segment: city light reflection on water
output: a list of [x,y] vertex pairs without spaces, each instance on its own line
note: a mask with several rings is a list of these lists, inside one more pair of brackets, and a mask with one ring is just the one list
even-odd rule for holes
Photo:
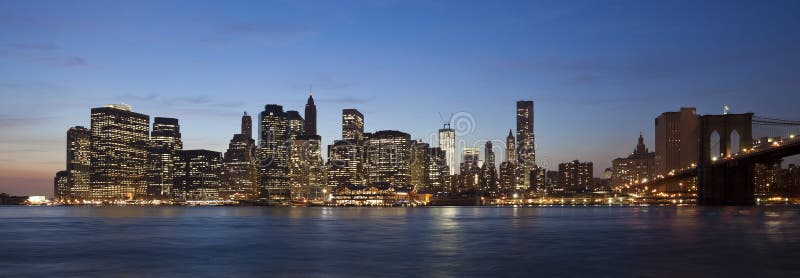
[[274,208],[252,207],[0,207],[0,267],[5,275],[85,276],[134,275],[189,276],[202,275],[349,276],[425,276],[448,277],[479,276],[680,276],[797,276],[800,272],[800,207],[577,207],[515,208],[444,207],[424,208]]

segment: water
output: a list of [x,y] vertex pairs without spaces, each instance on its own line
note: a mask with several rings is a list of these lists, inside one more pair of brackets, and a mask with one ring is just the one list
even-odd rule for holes
[[799,276],[800,272],[800,208],[794,207],[580,207],[506,208],[452,207],[416,208],[277,208],[255,207],[0,207],[0,276],[223,276],[248,275],[288,277],[345,276],[414,277],[529,276],[625,276],[648,277],[676,276],[707,277]]

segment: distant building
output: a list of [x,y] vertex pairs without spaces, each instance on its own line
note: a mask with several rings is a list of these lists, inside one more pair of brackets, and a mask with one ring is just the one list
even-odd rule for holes
[[148,148],[148,161],[147,178],[148,184],[146,194],[147,198],[164,199],[171,199],[171,190],[174,183],[174,164],[177,151],[181,150],[183,145],[182,142],[179,123],[178,119],[171,118],[155,117],[153,122],[151,136]]
[[567,193],[583,193],[588,192],[592,188],[593,174],[593,162],[581,162],[575,159],[575,161],[559,164],[559,184],[564,188]]
[[305,119],[304,123],[305,135],[312,136],[317,135],[317,110],[314,101],[313,97],[310,93],[305,108]]
[[527,189],[531,186],[530,172],[536,168],[535,155],[534,115],[534,101],[518,101],[517,104],[517,149],[516,147],[518,166],[521,168],[518,174],[522,184],[522,188]]
[[333,144],[328,147],[328,162],[326,166],[328,176],[327,183],[330,189],[341,185],[354,184],[364,184],[364,160],[363,147],[360,141],[354,140],[335,140]]
[[449,175],[456,175],[456,159],[455,140],[455,130],[450,127],[450,124],[445,124],[443,128],[438,130],[439,148],[445,152],[446,162],[449,169]]
[[355,109],[343,109],[342,114],[342,140],[349,140],[362,141],[364,136],[364,117],[362,113]]
[[91,109],[91,162],[90,185],[93,198],[104,199],[131,199],[137,195],[143,195],[147,187],[146,173],[147,169],[149,130],[149,116],[132,112],[130,106],[120,105],[107,105],[109,106]]
[[[274,104],[268,104],[260,115],[259,146],[258,151],[259,163],[258,167],[259,173],[259,195],[261,199],[274,200],[278,201],[290,199],[291,191],[289,184],[288,171],[289,173],[288,164],[290,153],[289,126],[287,115],[283,110],[282,106]],[[313,104],[313,100],[310,97],[309,101]]]
[[625,158],[618,158],[613,160],[612,165],[611,186],[615,188],[619,188],[627,186],[631,186],[635,184],[645,182],[648,180],[652,180],[655,176],[655,153],[648,150],[645,145],[643,140],[643,136],[640,134],[637,145],[632,154]]
[[300,136],[292,140],[291,147],[291,154],[289,166],[289,178],[292,194],[292,198],[296,200],[320,200],[324,199],[323,190],[325,187],[323,163],[320,150],[321,138],[317,135],[312,136]]
[[442,193],[449,192],[451,188],[448,188],[449,180],[449,169],[446,163],[446,159],[444,151],[437,147],[433,148],[428,148],[426,156],[427,160],[426,164],[429,186],[425,191],[416,190],[419,192],[428,193]]
[[292,139],[305,135],[305,122],[303,118],[298,111],[290,110],[286,112],[289,129],[289,138]]
[[69,186],[69,175],[67,171],[58,171],[54,179],[54,198],[57,200],[71,200],[71,195]]
[[223,157],[223,174],[221,177],[220,198],[227,200],[246,200],[258,198],[258,173],[256,168],[257,162],[256,149],[255,142],[251,136],[252,121],[246,113],[242,117],[242,128],[240,134],[235,134],[230,141],[229,146]]
[[459,182],[459,187],[458,191],[471,191],[480,189],[481,171],[479,153],[479,148],[472,148],[468,147],[463,150],[462,162],[460,163]]
[[91,160],[91,131],[81,126],[77,126],[69,129],[67,133],[67,160],[66,170],[68,177],[66,192],[61,192],[68,195],[61,195],[56,197],[80,199],[91,199],[90,182]]
[[411,158],[409,166],[410,180],[410,184],[413,185],[416,191],[425,192],[430,191],[431,184],[430,186],[428,171],[428,165],[429,160],[427,156],[428,154],[429,144],[419,141],[413,140],[411,143]]
[[390,206],[396,204],[407,204],[412,202],[411,196],[412,192],[412,187],[408,186],[391,185],[388,183],[378,183],[369,185],[342,185],[333,189],[333,200],[336,205],[345,206]]
[[405,186],[410,184],[410,162],[411,156],[410,135],[403,132],[391,130],[385,130],[370,134],[365,143],[364,150],[366,161],[365,168],[367,184],[382,183],[387,183],[393,186]]
[[506,146],[505,153],[506,157],[505,158],[505,162],[507,162],[516,163],[517,159],[516,158],[516,153],[515,140],[513,135],[512,130],[509,130],[509,133],[506,139]]
[[514,190],[514,188],[516,177],[516,165],[512,162],[505,161],[500,164],[498,183],[500,190],[506,192],[510,192]]
[[175,163],[175,174],[174,178],[175,182],[173,192],[174,200],[179,201],[210,201],[219,200],[220,175],[222,174],[222,160],[221,153],[207,150],[182,150],[177,152]]
[[483,164],[481,168],[481,175],[479,183],[480,183],[481,191],[486,192],[498,192],[497,174],[497,170],[495,166],[495,155],[493,150],[493,146],[491,141],[487,141],[484,148],[485,156],[484,154],[486,160]]
[[678,112],[665,112],[655,119],[655,175],[666,175],[673,170],[677,171],[682,168],[689,167],[693,164],[697,164],[698,154],[698,145],[697,141],[698,135],[699,116],[696,113],[696,108],[683,108]]

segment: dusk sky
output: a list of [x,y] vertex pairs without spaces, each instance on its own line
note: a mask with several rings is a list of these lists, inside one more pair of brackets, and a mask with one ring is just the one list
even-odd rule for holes
[[682,106],[696,106],[700,114],[720,114],[725,103],[736,113],[751,112],[768,117],[800,120],[800,1],[401,1],[0,1],[0,193],[52,195],[54,173],[65,168],[66,130],[74,125],[90,126],[90,109],[112,103],[127,103],[137,112],[152,116],[179,117],[185,149],[201,148],[224,152],[233,134],[238,132],[242,111],[257,115],[269,103],[282,104],[286,110],[303,111],[310,87],[317,103],[319,131],[326,145],[340,138],[341,109],[356,108],[365,115],[367,132],[394,128],[430,142],[446,117],[462,111],[475,119],[474,132],[459,139],[482,145],[485,140],[502,140],[515,125],[515,101],[534,100],[537,164],[555,170],[558,163],[575,159],[594,162],[596,177],[616,158],[630,154],[641,131],[649,148],[653,148],[654,118],[664,111],[676,111]]

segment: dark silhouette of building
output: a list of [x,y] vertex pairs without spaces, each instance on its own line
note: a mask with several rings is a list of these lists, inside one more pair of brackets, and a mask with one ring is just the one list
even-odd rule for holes
[[69,173],[66,171],[58,171],[54,179],[54,195],[55,199],[60,200],[69,200],[71,197],[70,187],[69,180]]
[[487,141],[484,148],[485,154],[485,160],[481,168],[481,172],[480,187],[483,192],[490,192],[494,193],[498,192],[497,177],[497,170],[495,166],[495,155],[493,150],[493,146],[491,141]]
[[534,115],[534,101],[517,101],[517,156],[518,166],[520,169],[518,174],[523,189],[528,189],[531,185],[530,172],[536,168],[535,157]]
[[91,109],[91,162],[90,185],[93,198],[104,199],[130,199],[137,195],[143,195],[147,187],[146,174],[148,153],[147,149],[149,138],[149,115],[132,112],[130,106],[120,105],[107,105],[109,106]]
[[305,135],[306,130],[305,129],[305,122],[303,118],[298,111],[290,110],[286,112],[289,128],[289,138],[292,139]]
[[354,140],[359,141],[363,140],[364,130],[364,117],[362,113],[355,109],[343,109],[342,114],[342,140]]
[[698,155],[698,131],[699,119],[695,108],[690,108],[682,107],[679,112],[665,112],[655,119],[655,175],[666,175],[671,171],[685,168],[697,163]]
[[305,134],[310,136],[317,135],[317,113],[316,106],[313,99],[313,97],[310,93],[305,108],[305,120],[304,124],[305,128]]
[[289,200],[291,196],[288,177],[288,164],[290,152],[289,125],[286,113],[283,110],[282,106],[274,104],[268,104],[260,115],[260,133],[258,154],[259,158],[259,195],[261,199],[265,199],[277,201],[282,200]]
[[220,176],[222,172],[222,160],[221,153],[207,150],[182,150],[177,152],[175,163],[174,188],[173,193],[175,201],[214,201],[219,200],[219,196]]
[[258,173],[256,167],[257,162],[255,141],[248,132],[252,129],[250,116],[245,113],[242,117],[242,129],[240,134],[234,134],[224,155],[223,162],[224,172],[221,177],[220,198],[227,200],[248,200],[258,198]]
[[174,163],[177,152],[183,147],[178,119],[172,118],[155,117],[153,123],[149,146],[148,147],[148,163],[147,178],[148,184],[146,194],[148,198],[163,199],[172,199],[171,189],[174,183]]
[[57,195],[56,198],[91,199],[90,182],[91,160],[91,131],[81,126],[76,126],[69,129],[67,133],[67,160],[66,171],[68,175],[67,190],[66,195]]

